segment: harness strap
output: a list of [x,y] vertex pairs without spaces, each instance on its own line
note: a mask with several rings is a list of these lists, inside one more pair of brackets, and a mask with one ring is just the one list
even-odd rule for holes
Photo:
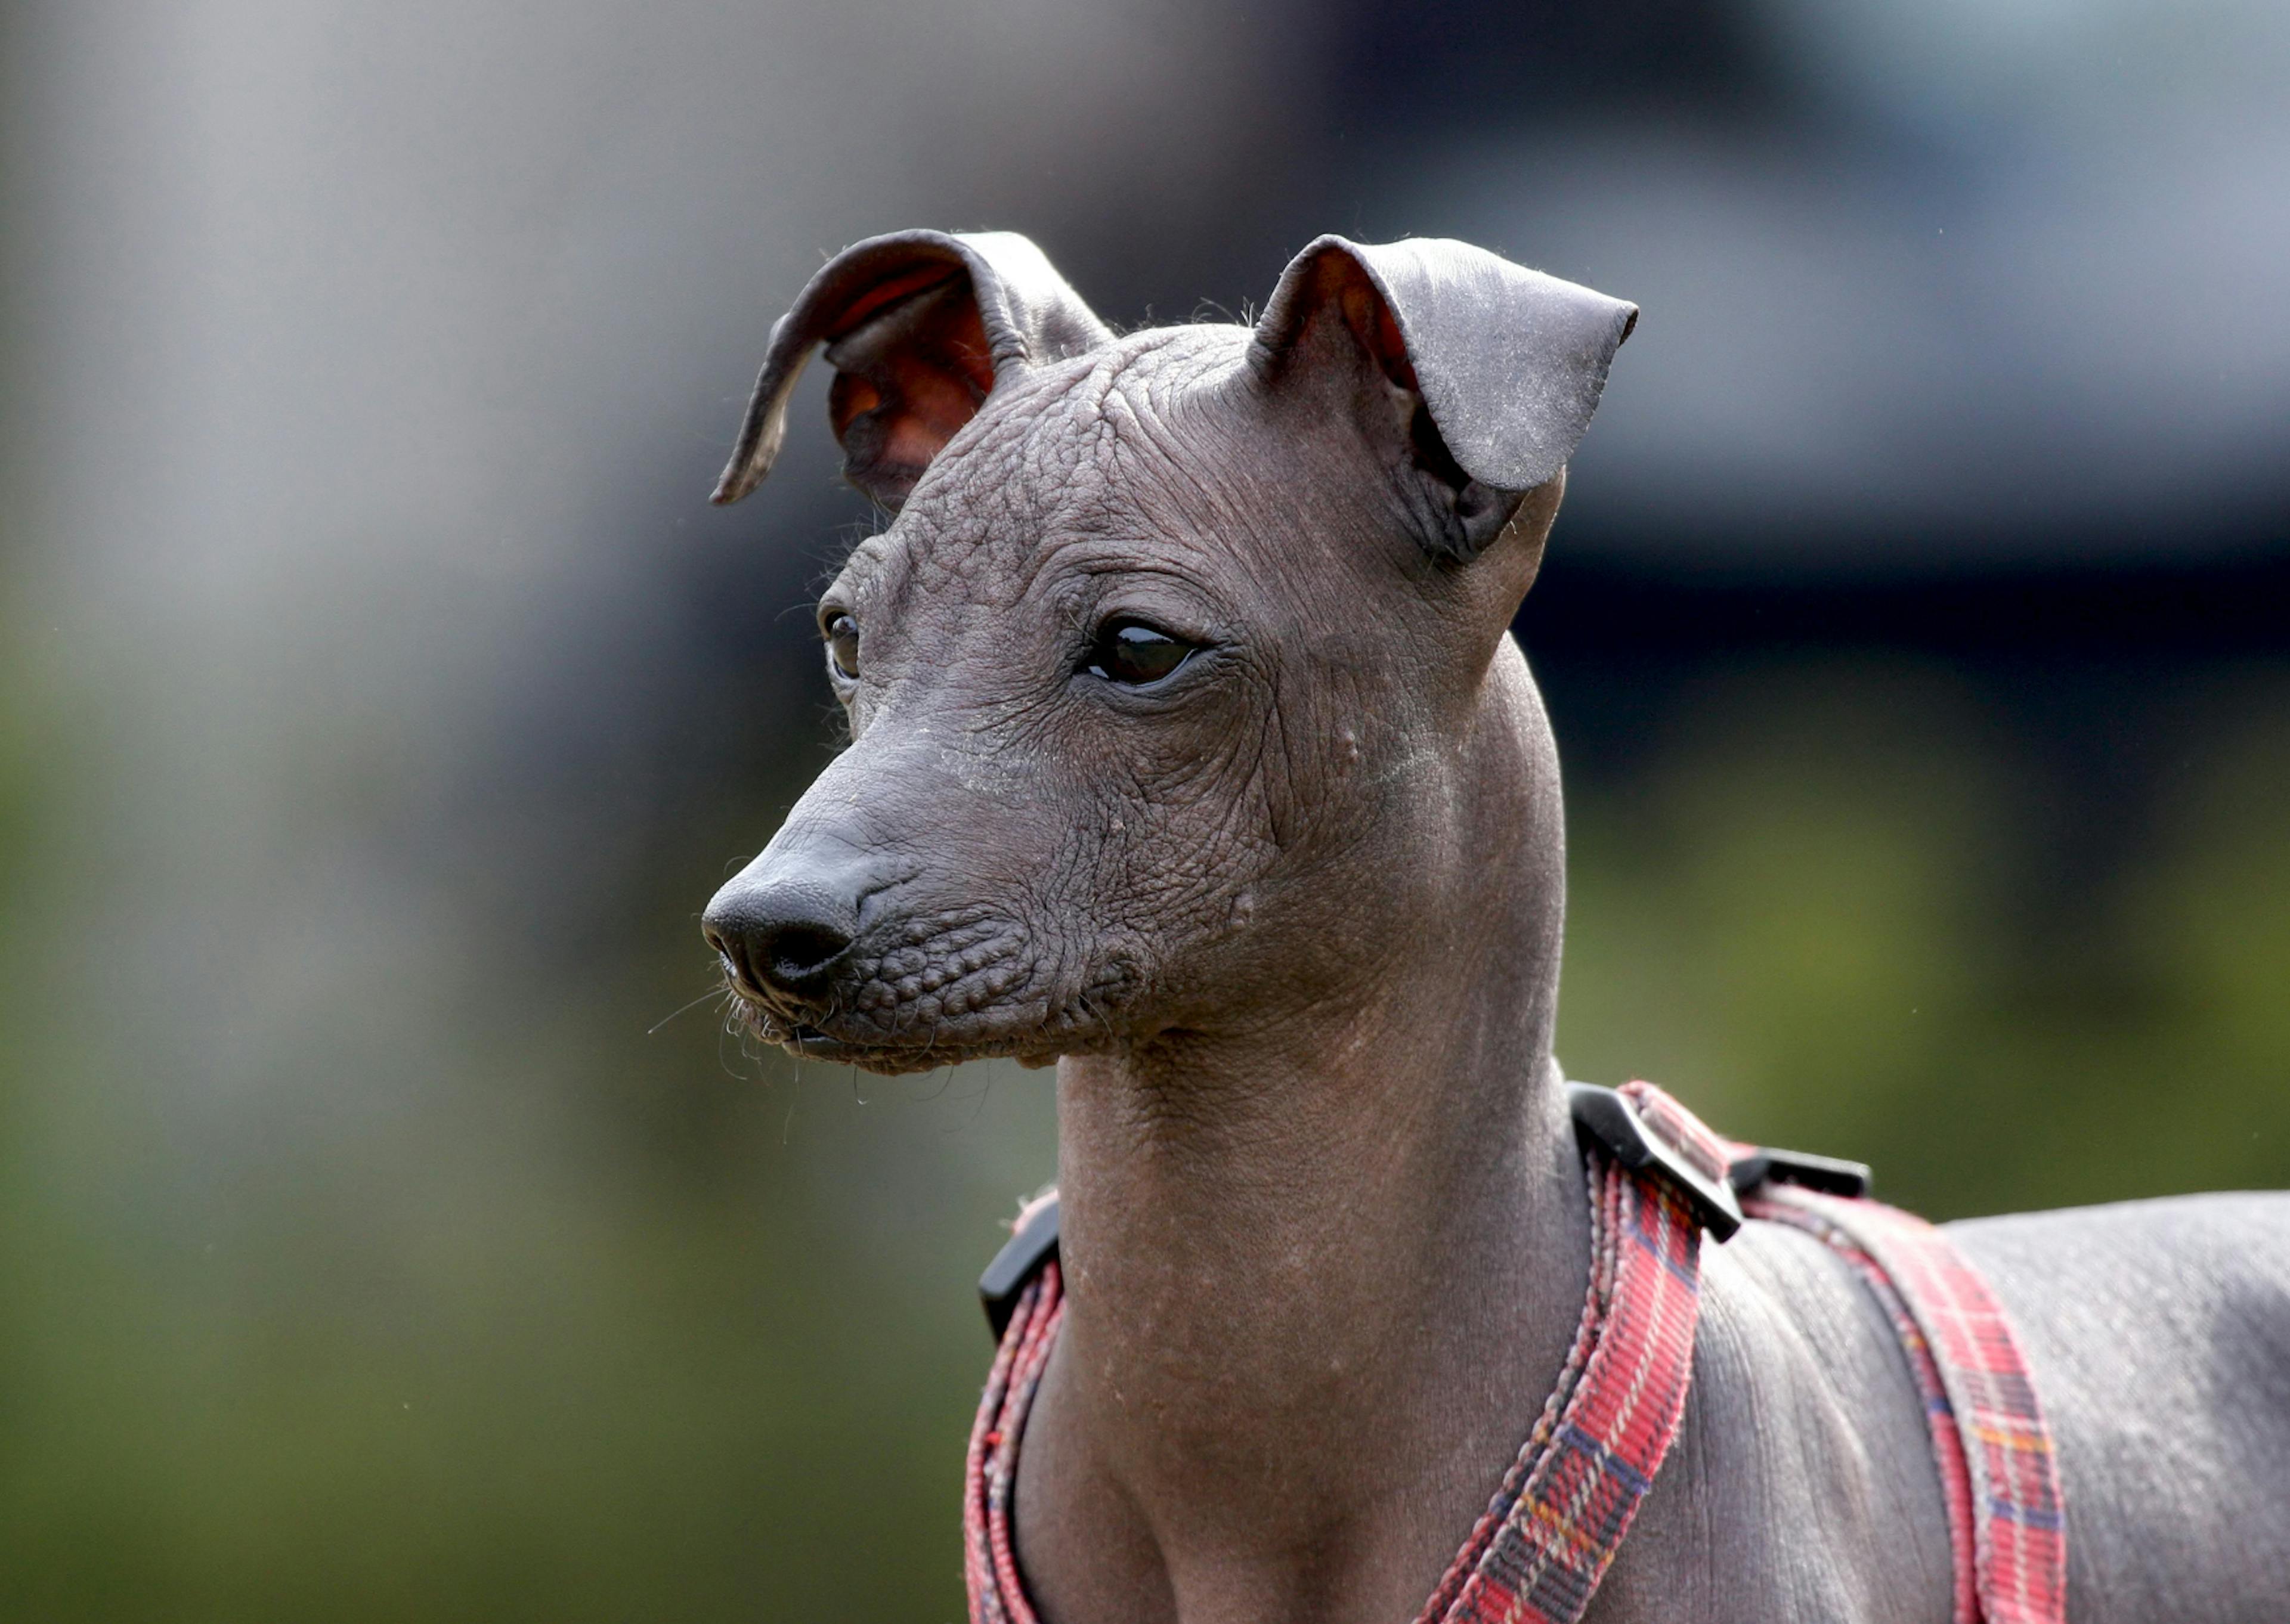
[[1820,1237],[1854,1268],[1891,1317],[1925,1405],[1948,1513],[1954,1566],[1953,1624],[2065,1624],[2066,1599],[2063,1503],[2051,1436],[2016,1338],[1985,1281],[1940,1229],[1915,1215],[1886,1204],[1768,1183],[1744,1204],[1750,1217],[1791,1225]]
[[990,1268],[980,1289],[1000,1340],[970,1439],[965,1467],[964,1523],[966,1584],[972,1624],[1037,1624],[1016,1565],[1010,1514],[1023,1426],[1046,1365],[1062,1316],[1061,1269],[1055,1250],[1057,1207],[1054,1191],[1029,1202],[1021,1212],[1012,1240]]
[[[1541,1417],[1498,1492],[1421,1614],[1417,1624],[1576,1624],[1597,1590],[1679,1428],[1688,1389],[1698,1310],[1702,1190],[1654,1167],[1632,1172],[1597,1140],[1584,1147],[1593,1217],[1592,1279],[1573,1350]],[[1635,1082],[1619,1092],[1635,1107],[1641,1126],[1661,1130],[1665,1148],[1722,1172],[1721,1140],[1651,1084]],[[1675,1116],[1647,1108],[1656,1101],[1675,1108]]]

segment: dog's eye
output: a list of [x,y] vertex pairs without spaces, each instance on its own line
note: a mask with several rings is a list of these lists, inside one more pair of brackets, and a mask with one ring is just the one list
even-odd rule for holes
[[1087,670],[1101,678],[1128,686],[1144,686],[1171,676],[1195,651],[1195,646],[1145,623],[1125,620],[1110,622],[1101,633],[1088,657]]
[[848,614],[837,613],[827,620],[824,632],[830,667],[836,676],[845,681],[855,681],[859,675],[859,629],[854,619]]

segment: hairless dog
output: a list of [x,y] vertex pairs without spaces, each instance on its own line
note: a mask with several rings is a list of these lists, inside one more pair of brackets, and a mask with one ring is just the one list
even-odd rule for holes
[[[1636,309],[1455,242],[1314,243],[1288,267],[1259,322],[1110,332],[1022,236],[916,232],[872,239],[827,264],[774,330],[755,407],[717,500],[746,495],[771,468],[796,376],[820,344],[835,369],[829,411],[852,481],[896,516],[847,560],[817,612],[852,740],[704,918],[753,1027],[796,1052],[895,1073],[991,1055],[1057,1068],[1065,1319],[1030,1417],[1014,1498],[1017,1566],[1048,1624],[1389,1624],[1415,1615],[1509,1465],[1568,1356],[1590,1264],[1582,1167],[1552,1048],[1565,873],[1560,782],[1549,725],[1509,624],[1534,578],[1573,452]],[[2290,1197],[2193,1197],[1950,1226],[2014,1320],[2054,1429],[2068,1508],[2070,1615],[2079,1622],[2290,1620]],[[1683,1428],[1589,1616],[1601,1620],[1940,1622],[1950,1618],[1950,1540],[1922,1407],[1885,1311],[1838,1255],[1799,1231],[1759,1223],[1704,1254],[1701,1326]]]

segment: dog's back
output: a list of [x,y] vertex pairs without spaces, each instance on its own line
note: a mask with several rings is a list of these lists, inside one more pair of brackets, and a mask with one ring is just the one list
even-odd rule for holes
[[2019,1332],[2056,1440],[2068,1507],[2070,1604],[2078,1624],[2161,1620],[2274,1624],[2290,1618],[2290,1195],[2235,1193],[1972,1220],[1950,1226],[1950,1234],[1992,1282]]

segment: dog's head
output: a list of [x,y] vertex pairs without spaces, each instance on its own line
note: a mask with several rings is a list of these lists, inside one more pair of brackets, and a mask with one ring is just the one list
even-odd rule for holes
[[817,606],[829,681],[849,715],[851,744],[817,780],[765,851],[710,903],[704,927],[757,1029],[799,1052],[894,1072],[999,1053],[1035,1061],[1273,1019],[1341,996],[1387,956],[1430,946],[1412,924],[1453,901],[1453,836],[1492,669],[1557,508],[1565,471],[1636,309],[1455,242],[1315,243],[1289,266],[1259,323],[1110,332],[1024,237],[909,232],[861,243],[825,267],[776,328],[746,427],[716,500],[743,497],[769,472],[797,375],[821,343],[836,371],[829,412],[851,479],[896,516],[853,553]]

